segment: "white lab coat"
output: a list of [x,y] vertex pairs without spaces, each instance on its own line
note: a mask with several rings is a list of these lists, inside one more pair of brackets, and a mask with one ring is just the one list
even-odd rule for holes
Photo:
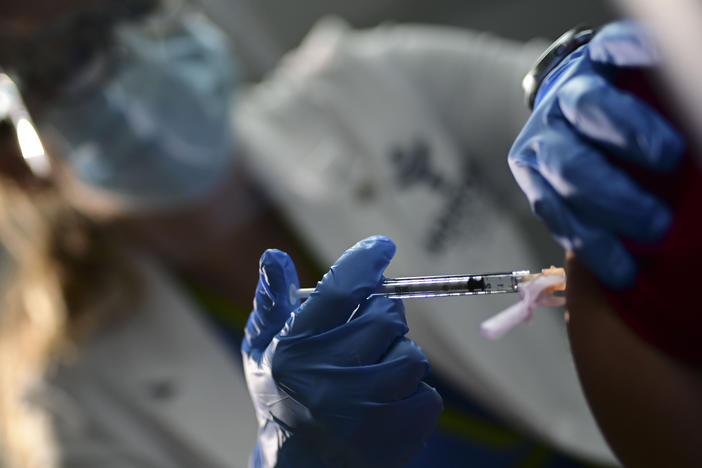
[[[512,142],[528,115],[520,86],[521,78],[547,44],[539,41],[522,44],[472,32],[441,28],[391,25],[356,33],[334,18],[318,23],[297,51],[289,54],[266,81],[249,92],[236,108],[234,123],[239,143],[245,147],[250,168],[300,235],[323,263],[331,264],[346,247],[369,234],[385,234],[394,239],[399,248],[386,276],[410,276],[542,268],[564,260],[549,235],[532,216],[507,167],[506,156]],[[614,461],[594,422],[579,386],[568,346],[562,311],[538,310],[532,322],[512,332],[500,342],[491,342],[479,334],[480,321],[518,299],[502,296],[405,301],[412,336],[426,351],[434,368],[468,394],[525,429],[568,452],[600,461]]]
[[245,467],[256,440],[257,424],[241,368],[240,357],[231,353],[217,337],[202,313],[158,265],[144,257],[136,261],[142,294],[135,303],[136,308],[125,313],[83,344],[74,358],[56,368],[49,377],[47,390],[32,398],[52,416],[53,430],[60,454],[60,466],[75,468],[194,468]]

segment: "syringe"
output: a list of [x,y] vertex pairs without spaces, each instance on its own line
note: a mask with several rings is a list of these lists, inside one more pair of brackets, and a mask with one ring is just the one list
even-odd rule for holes
[[[522,270],[500,273],[410,277],[384,279],[379,288],[369,296],[381,295],[393,299],[421,298],[512,293],[518,292],[520,283],[545,274],[563,274],[563,268],[552,268],[545,269],[540,273],[532,273],[528,270]],[[293,284],[290,291],[290,299],[293,304],[298,299],[309,297],[315,288],[304,288],[296,289]]]

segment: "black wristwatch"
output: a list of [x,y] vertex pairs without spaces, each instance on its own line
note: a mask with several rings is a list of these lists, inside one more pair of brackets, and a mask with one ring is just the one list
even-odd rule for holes
[[588,43],[595,34],[595,30],[585,26],[578,26],[566,32],[551,44],[541,55],[528,73],[527,73],[522,82],[526,103],[530,110],[533,110],[534,102],[540,86],[545,77],[560,64],[562,60],[572,52],[582,45]]

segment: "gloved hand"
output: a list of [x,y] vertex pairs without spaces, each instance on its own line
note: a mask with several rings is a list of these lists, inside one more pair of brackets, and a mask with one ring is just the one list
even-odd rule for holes
[[656,171],[672,171],[681,158],[684,142],[678,132],[653,108],[631,94],[617,89],[611,81],[618,71],[630,67],[654,67],[658,61],[656,49],[642,29],[633,22],[617,22],[604,27],[590,42],[572,53],[548,75],[540,87],[533,113],[510,150],[508,159],[513,175],[528,198],[535,214],[545,222],[558,242],[565,248],[573,250],[588,268],[610,287],[622,287],[632,284],[636,277],[637,267],[635,260],[622,244],[622,237],[646,242],[659,239],[669,228],[672,218],[669,208],[634,182],[625,172],[613,165],[608,156]]
[[382,274],[394,254],[395,246],[389,238],[378,236],[363,240],[345,252],[318,284],[314,293],[301,305],[299,300],[292,304],[289,297],[290,284],[299,287],[296,270],[288,255],[278,250],[267,250],[260,259],[260,278],[242,349],[245,373],[259,423],[259,438],[249,465],[256,467],[312,467],[323,466],[346,467],[398,467],[406,465],[421,449],[435,426],[442,408],[442,401],[438,393],[422,381],[429,368],[426,356],[415,343],[404,336],[408,330],[402,302],[381,297],[367,298],[382,280]]

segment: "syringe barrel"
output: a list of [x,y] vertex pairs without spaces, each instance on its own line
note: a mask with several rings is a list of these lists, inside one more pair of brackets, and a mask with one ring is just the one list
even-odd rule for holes
[[387,278],[373,295],[382,295],[394,299],[474,295],[478,295],[517,292],[519,279],[530,272],[518,272],[473,275],[458,275],[397,278]]

